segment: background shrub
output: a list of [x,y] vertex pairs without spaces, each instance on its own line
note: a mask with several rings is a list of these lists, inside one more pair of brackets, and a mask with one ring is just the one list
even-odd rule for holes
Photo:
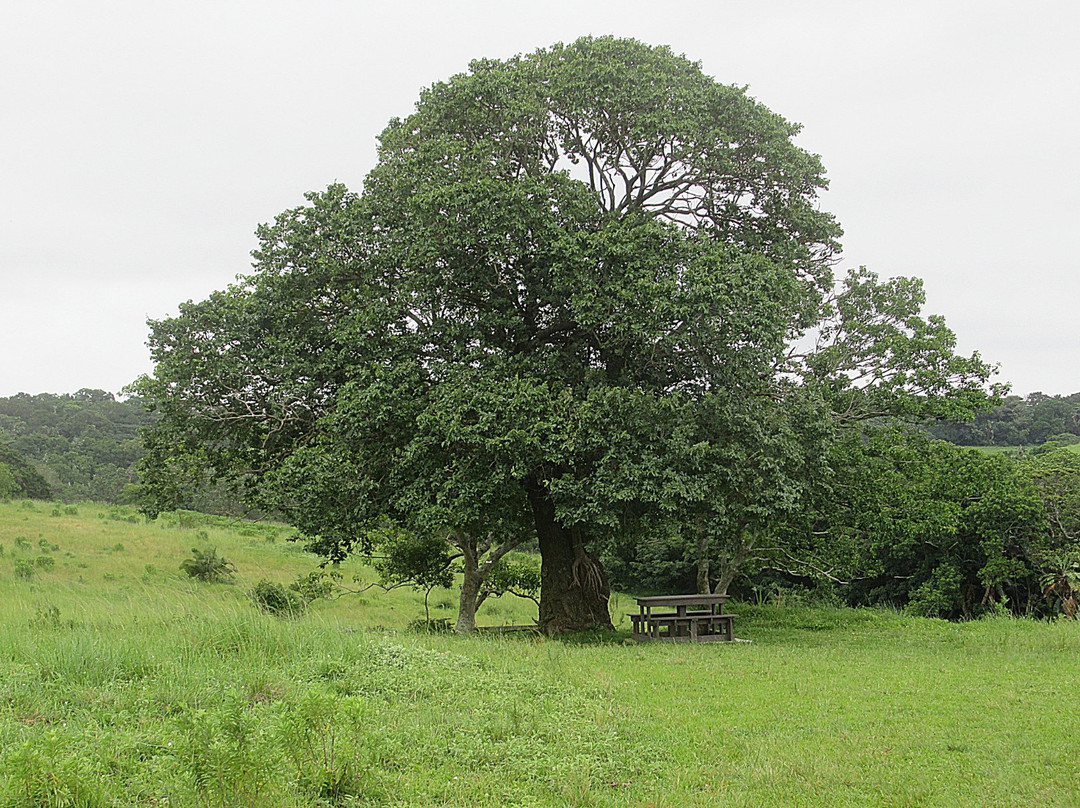
[[264,579],[259,581],[249,595],[254,603],[260,610],[272,615],[282,617],[298,617],[304,613],[307,603],[299,593],[279,583],[269,581]]
[[193,557],[181,563],[181,569],[192,577],[205,582],[211,582],[232,583],[236,570],[235,566],[223,557],[217,555],[216,547],[211,547],[204,551],[194,548],[192,549]]

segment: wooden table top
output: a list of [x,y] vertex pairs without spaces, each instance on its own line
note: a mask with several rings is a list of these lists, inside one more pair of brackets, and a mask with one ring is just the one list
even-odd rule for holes
[[640,597],[636,598],[636,602],[642,607],[649,606],[710,605],[724,602],[728,597],[727,595],[713,594],[689,594],[685,595],[672,595]]

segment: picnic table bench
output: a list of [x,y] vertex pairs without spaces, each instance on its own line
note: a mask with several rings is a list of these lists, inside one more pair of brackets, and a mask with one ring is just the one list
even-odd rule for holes
[[[633,623],[632,638],[636,640],[662,640],[695,642],[718,641],[729,641],[733,639],[733,620],[737,615],[723,612],[723,605],[728,595],[706,594],[655,596],[636,598],[640,611],[628,615]],[[672,607],[676,611],[653,611]]]

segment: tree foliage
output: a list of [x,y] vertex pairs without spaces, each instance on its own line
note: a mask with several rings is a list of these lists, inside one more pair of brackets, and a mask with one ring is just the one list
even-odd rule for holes
[[963,619],[999,609],[1021,614],[1069,613],[1075,604],[1076,565],[1080,563],[1080,456],[1064,450],[1025,458],[984,454],[928,438],[923,432],[893,428],[868,430],[833,444],[835,473],[827,495],[792,524],[792,546],[800,548],[797,557],[779,555],[768,565],[806,583],[822,582],[852,605],[885,604],[929,616]]
[[11,446],[0,441],[0,499],[15,497],[23,497],[31,499],[49,499],[52,494],[49,485],[28,460]]
[[1064,446],[1080,442],[1080,392],[1066,396],[1050,395],[1036,392],[1025,397],[1008,395],[998,406],[977,414],[972,421],[945,420],[928,426],[928,431],[935,436],[961,445],[978,446],[1037,446],[1052,441]]
[[[684,57],[630,40],[586,38],[504,61],[478,60],[463,74],[425,90],[412,116],[391,122],[380,138],[379,160],[359,195],[336,184],[260,229],[254,273],[203,302],[182,304],[179,316],[150,324],[155,373],[137,386],[162,416],[150,433],[146,469],[156,507],[169,504],[173,469],[210,468],[289,516],[318,550],[335,559],[362,545],[371,530],[388,519],[430,548],[452,543],[478,571],[530,536],[542,554],[540,624],[549,632],[609,625],[607,576],[597,554],[602,543],[660,522],[729,530],[740,547],[797,505],[819,465],[836,416],[925,415],[951,402],[961,409],[977,404],[990,369],[976,357],[961,361],[942,322],[920,317],[917,283],[880,284],[866,272],[834,284],[839,227],[816,203],[825,180],[820,160],[792,143],[798,129],[736,87],[719,84]],[[815,329],[821,339],[809,350],[794,349]]]

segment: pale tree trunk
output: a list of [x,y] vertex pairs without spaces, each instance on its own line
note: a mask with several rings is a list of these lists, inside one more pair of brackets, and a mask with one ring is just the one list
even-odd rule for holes
[[736,577],[742,567],[752,555],[759,537],[756,530],[749,530],[744,526],[740,526],[732,539],[732,543],[722,554],[720,560],[720,570],[714,592],[718,594],[726,595],[729,587]]
[[705,528],[704,518],[699,515],[695,521],[695,528],[697,536],[697,542],[696,546],[697,560],[696,590],[698,594],[710,594],[710,538]]
[[492,547],[492,539],[487,539],[478,545],[475,538],[460,531],[455,531],[453,543],[462,553],[463,569],[463,581],[459,601],[459,609],[455,629],[458,634],[472,633],[476,628],[476,613],[486,598],[488,593],[483,591],[483,586],[494,566],[509,552],[520,544],[520,540],[507,541],[497,547]]
[[455,629],[458,634],[469,634],[476,630],[476,611],[478,607],[478,597],[480,582],[475,575],[471,576],[466,571],[459,599],[459,609]]
[[476,611],[478,607],[477,599],[482,581],[479,574],[478,556],[475,538],[460,531],[456,531],[454,543],[462,553],[463,569],[463,582],[459,600],[459,609],[455,629],[458,634],[467,634],[476,630]]

